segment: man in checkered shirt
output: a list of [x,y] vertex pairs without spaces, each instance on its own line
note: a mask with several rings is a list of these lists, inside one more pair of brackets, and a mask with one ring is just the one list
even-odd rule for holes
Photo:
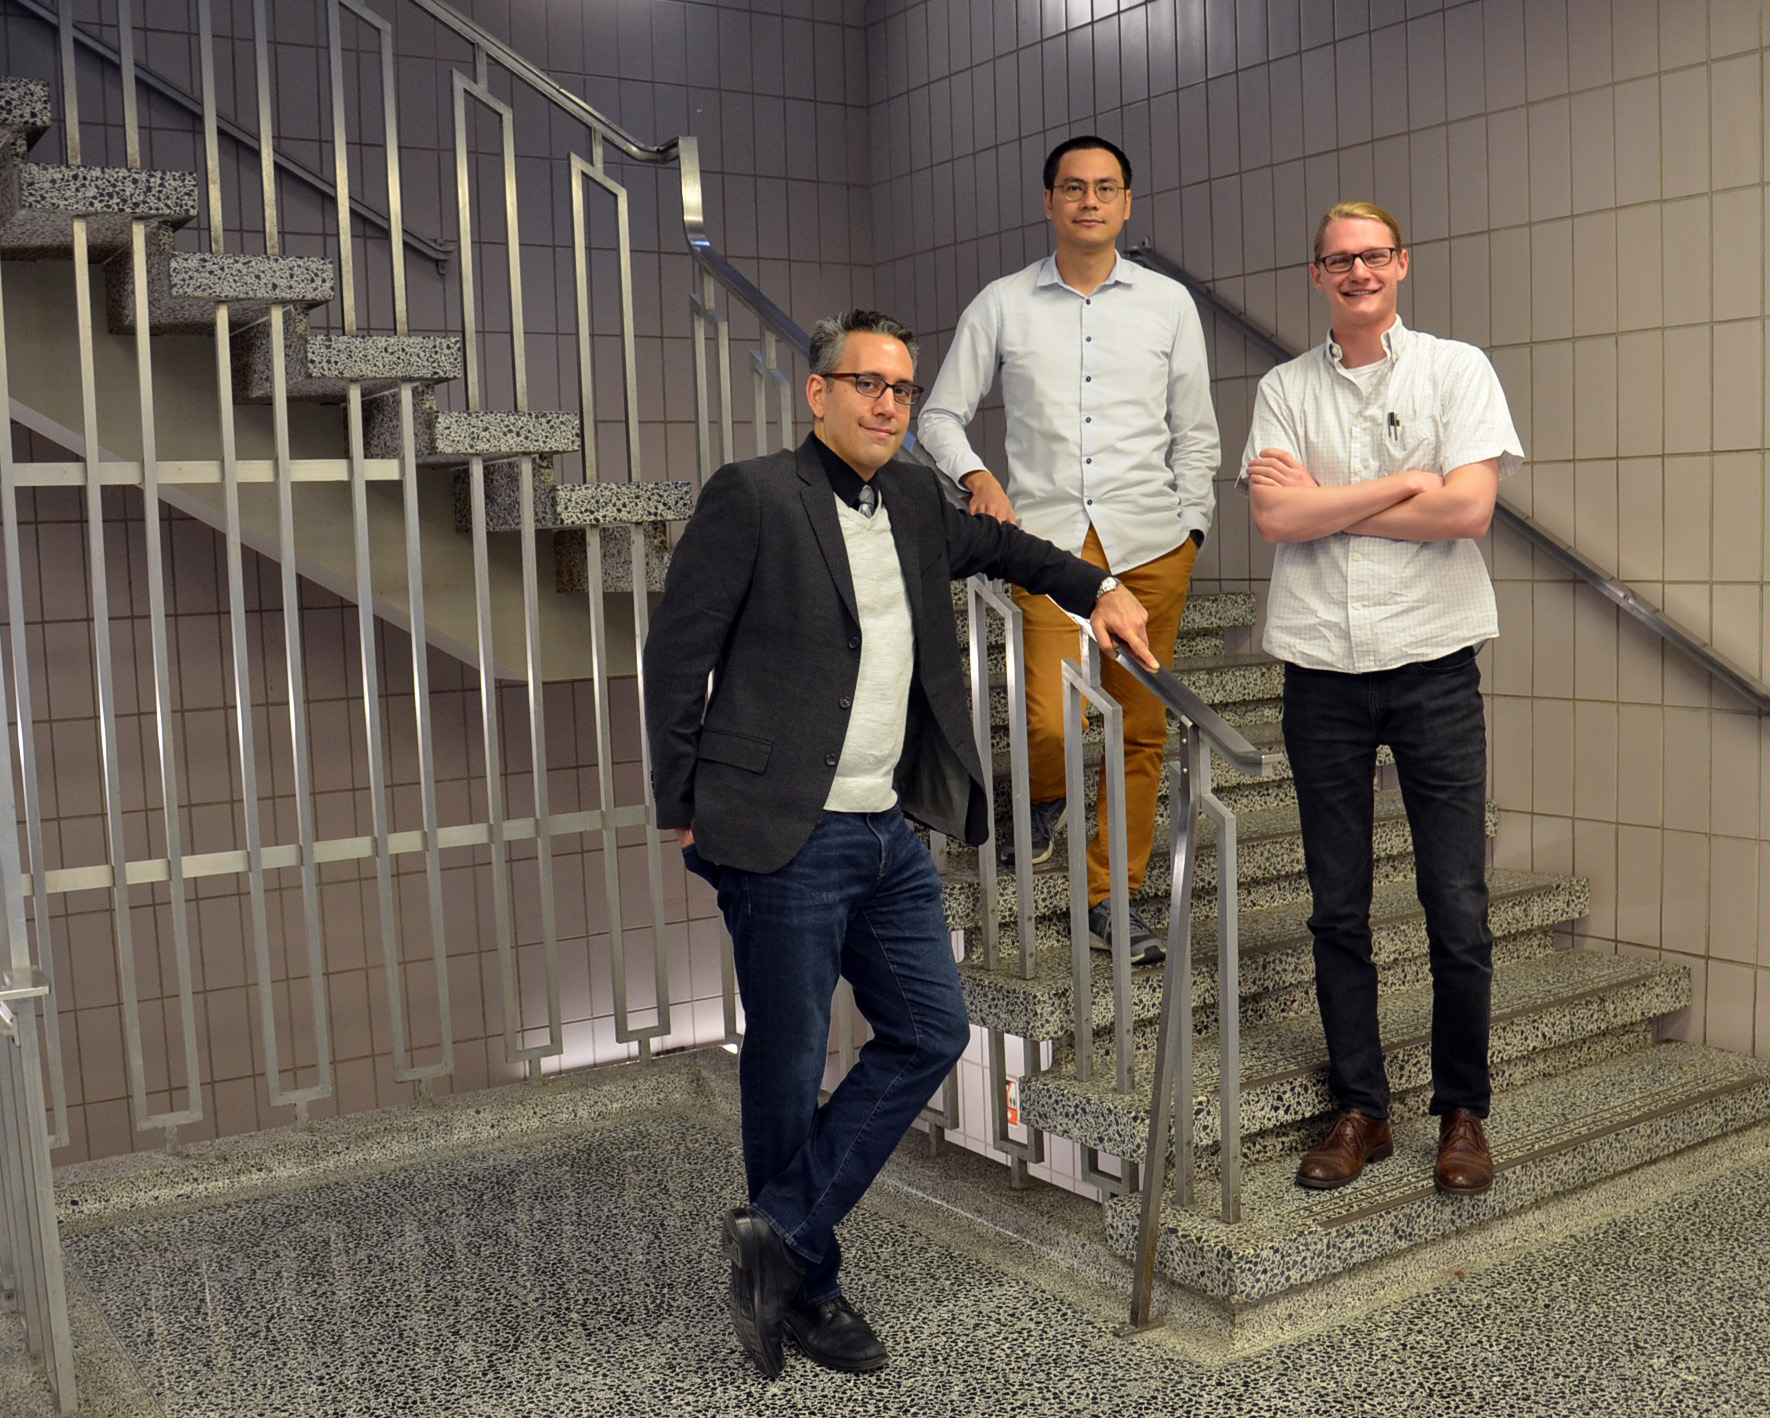
[[1286,664],[1283,732],[1295,782],[1310,890],[1316,982],[1339,1117],[1324,1144],[1303,1157],[1297,1182],[1317,1190],[1341,1186],[1393,1152],[1370,928],[1375,755],[1381,743],[1392,748],[1414,844],[1418,895],[1425,912],[1434,992],[1431,1113],[1441,1120],[1435,1186],[1446,1195],[1482,1192],[1494,1173],[1483,1126],[1492,1098],[1488,1059],[1492,961],[1485,868],[1486,738],[1475,651],[1498,631],[1493,591],[1476,540],[1488,532],[1500,478],[1519,468],[1524,455],[1493,367],[1478,348],[1406,329],[1395,308],[1411,260],[1395,218],[1374,203],[1348,202],[1332,206],[1318,228],[1309,274],[1331,309],[1332,329],[1324,344],[1269,372],[1260,383],[1238,485],[1250,498],[1255,525],[1276,549],[1263,647]]

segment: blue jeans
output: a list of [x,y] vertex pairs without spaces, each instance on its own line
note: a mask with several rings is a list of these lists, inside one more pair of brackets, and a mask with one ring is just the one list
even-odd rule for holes
[[[743,1150],[750,1200],[807,1266],[802,1298],[813,1305],[840,1294],[841,1249],[833,1229],[852,1209],[970,1042],[969,1024],[952,952],[938,872],[898,809],[872,814],[825,812],[805,847],[779,872],[754,873],[706,862],[692,846],[684,849],[685,864],[713,885],[734,945],[736,976],[746,1018],[740,1061]],[[846,1077],[822,1107],[817,1101],[828,1054],[832,999],[839,975],[850,980],[857,1006],[874,1032]]]
[[1472,647],[1438,659],[1373,673],[1343,674],[1286,666],[1283,729],[1298,799],[1306,869],[1311,890],[1316,986],[1330,1062],[1329,1086],[1338,1104],[1381,1120],[1389,1115],[1390,1093],[1378,1029],[1377,988],[1369,919],[1373,871],[1373,779],[1378,745],[1391,746],[1413,840],[1417,894],[1425,914],[1433,989],[1431,1114],[1440,1115],[1459,1107],[1485,1118],[1492,1098],[1488,1059],[1492,966],[1485,864],[1486,737],[1478,667]]

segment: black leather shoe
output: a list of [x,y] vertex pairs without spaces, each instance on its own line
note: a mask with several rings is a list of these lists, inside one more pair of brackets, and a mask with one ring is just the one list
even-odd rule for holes
[[816,1306],[794,1303],[787,1309],[784,1321],[802,1352],[822,1366],[844,1372],[869,1372],[883,1367],[889,1358],[887,1352],[866,1319],[841,1295]]
[[748,1206],[727,1211],[723,1224],[724,1252],[731,1265],[727,1304],[740,1344],[768,1378],[777,1378],[783,1370],[781,1339],[783,1319],[789,1302],[802,1285],[803,1270],[779,1236],[761,1215]]

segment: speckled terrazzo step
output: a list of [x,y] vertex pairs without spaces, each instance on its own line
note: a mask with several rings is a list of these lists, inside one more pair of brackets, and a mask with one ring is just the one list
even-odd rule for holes
[[[1198,660],[1218,657],[1227,653],[1224,630],[1216,629],[1192,631],[1183,630],[1177,635],[1173,657],[1178,660]],[[1006,694],[1006,648],[998,643],[993,643],[988,648],[985,659],[991,693]],[[962,669],[968,684],[970,671],[968,641],[961,637]]]
[[[629,594],[633,589],[633,562],[631,528],[619,524],[597,528],[560,530],[554,533],[555,589],[562,593],[585,593],[589,583],[585,538],[596,535],[601,555],[601,579],[604,592]],[[645,585],[652,594],[661,591],[669,564],[671,550],[667,525],[661,522],[636,524],[645,544]]]
[[[1251,592],[1200,593],[1189,596],[1181,624],[1181,634],[1226,630],[1252,626],[1256,616],[1255,598]],[[968,599],[965,581],[954,581],[953,598],[955,617],[961,643],[968,643]],[[994,646],[1002,644],[1002,620],[992,612],[987,618],[986,640]]]
[[[417,461],[425,466],[462,467],[474,456],[493,461],[508,461],[528,454],[576,452],[583,442],[579,415],[560,411],[438,411],[433,390],[422,385],[414,391],[414,439]],[[403,455],[397,400],[375,399],[365,406],[365,446],[368,457],[396,458]]]
[[[1238,815],[1238,883],[1244,908],[1299,897],[1304,862],[1297,807],[1293,804]],[[952,930],[966,930],[981,921],[981,902],[976,879],[977,853],[949,853],[942,866],[947,919]],[[1375,793],[1373,849],[1378,860],[1411,854],[1412,840],[1400,791],[1386,790]],[[1067,846],[1032,873],[1035,915],[1066,915],[1069,909]],[[1194,878],[1194,903],[1214,900],[1218,880],[1215,824],[1200,818],[1197,840],[1199,847]],[[1168,898],[1171,870],[1168,823],[1159,821],[1139,898]],[[1018,889],[1014,872],[998,870],[996,886],[999,917],[1006,920],[1018,911]],[[1497,831],[1497,809],[1487,805],[1487,832],[1490,837]],[[1277,882],[1287,883],[1287,891],[1258,890]]]
[[[174,248],[172,232],[158,223],[146,231],[149,327],[153,333],[209,334],[214,331],[216,306],[226,304],[230,327],[243,328],[264,320],[272,303],[302,310],[330,302],[335,292],[335,272],[327,259],[232,252],[180,251]],[[124,250],[107,263],[105,273],[107,323],[113,334],[132,334],[136,325],[133,253]]]
[[[402,381],[431,385],[462,377],[463,351],[459,337],[313,335],[305,313],[294,309],[284,316],[284,377],[289,399],[303,403],[345,403],[353,380],[360,383],[365,400],[388,393]],[[250,404],[269,403],[273,397],[274,371],[269,325],[263,321],[239,332],[232,344],[235,399]],[[397,422],[397,396],[390,412]]]
[[[550,476],[544,480],[537,478],[534,490],[533,518],[538,529],[625,526],[635,524],[660,524],[688,518],[693,506],[693,485],[685,481],[649,482],[605,482],[558,484]],[[517,466],[507,463],[486,468],[484,482],[488,531],[518,531],[522,525],[521,478]],[[467,473],[464,468],[455,474],[457,530],[468,530]]]
[[0,162],[10,158],[20,159],[53,122],[53,113],[48,86],[36,80],[0,76]]
[[[1072,1020],[1072,961],[1066,922],[1054,922],[1051,936],[1040,940],[1033,980],[1019,978],[1014,926],[1003,933],[997,970],[985,970],[972,946],[958,968],[972,1022],[1022,1038],[1055,1039],[1069,1036]],[[1254,1001],[1265,1000],[1265,1018],[1309,1004],[1313,998],[1312,940],[1307,925],[1311,905],[1305,900],[1243,913],[1240,919],[1240,989],[1245,1021]],[[1516,939],[1515,959],[1551,947],[1546,928],[1582,917],[1589,909],[1589,886],[1583,879],[1497,869],[1489,871],[1490,925],[1496,937],[1496,957],[1506,953],[1500,941]],[[1426,958],[1425,922],[1410,878],[1378,887],[1372,901],[1373,954],[1388,989],[1418,983]],[[1195,1005],[1200,1022],[1214,1018],[1217,999],[1217,919],[1214,911],[1195,911],[1192,930]],[[1133,1012],[1138,1024],[1158,1017],[1163,969],[1153,966],[1133,970]],[[1093,951],[1093,1017],[1097,1028],[1109,1027],[1113,1017],[1109,956]],[[1165,904],[1148,912],[1154,929],[1165,930],[1168,912]]]
[[[1280,662],[1259,652],[1237,652],[1191,660],[1176,660],[1173,669],[1184,685],[1208,704],[1219,707],[1261,700],[1276,701],[1283,693],[1283,666]],[[1007,724],[1007,699],[1002,695],[992,697],[991,726]]]
[[[1199,1173],[1195,1208],[1165,1207],[1156,1265],[1160,1273],[1188,1290],[1228,1307],[1247,1307],[1456,1231],[1467,1230],[1658,1160],[1770,1116],[1770,1064],[1690,1044],[1673,1042],[1496,1093],[1487,1129],[1497,1171],[1494,1187],[1485,1196],[1446,1198],[1435,1194],[1430,1177],[1437,1141],[1436,1119],[1417,1118],[1395,1125],[1395,1155],[1335,1192],[1310,1192],[1294,1186],[1295,1155],[1249,1169],[1243,1178],[1243,1221],[1226,1227],[1208,1209],[1215,1197],[1212,1177]],[[1113,1199],[1105,1209],[1108,1243],[1128,1257],[1134,1248],[1139,1197]]]
[[[1649,1019],[1682,1008],[1690,998],[1689,971],[1642,960],[1568,950],[1495,968],[1490,1053],[1497,1082],[1508,1064],[1527,1063],[1530,1056],[1596,1038],[1632,1021]],[[1086,1083],[1075,1080],[1071,1064],[1061,1059],[1051,1072],[1021,1081],[1022,1121],[1116,1156],[1140,1160],[1147,1141],[1149,1094],[1154,1052],[1153,1026],[1138,1030],[1133,1091],[1117,1094],[1109,1040],[1097,1038],[1094,1076]],[[1303,1013],[1250,1028],[1242,1033],[1242,1131],[1249,1136],[1327,1112],[1333,1105],[1327,1090],[1325,1048],[1318,1016]],[[1400,1095],[1430,1086],[1431,989],[1425,986],[1382,996],[1379,1009],[1387,1069],[1393,1091]],[[1215,1034],[1198,1039],[1194,1135],[1200,1148],[1214,1145],[1218,1136]]]
[[132,221],[137,217],[178,227],[198,213],[198,184],[194,173],[120,168],[51,166],[12,161],[0,162],[0,255],[12,259],[65,259],[72,253],[72,220],[86,218],[89,256],[96,261],[110,258],[129,245]]

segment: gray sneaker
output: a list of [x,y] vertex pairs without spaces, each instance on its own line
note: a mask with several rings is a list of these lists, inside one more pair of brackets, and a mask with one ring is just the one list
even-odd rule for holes
[[[1165,959],[1165,940],[1151,929],[1143,917],[1136,903],[1129,903],[1128,915],[1131,964],[1146,965],[1158,963]],[[1111,908],[1109,901],[1102,901],[1090,909],[1088,919],[1091,947],[1096,950],[1110,952]]]
[[[1036,866],[1047,862],[1053,854],[1055,834],[1065,826],[1067,811],[1066,798],[1059,798],[1032,804],[1029,811],[1031,830],[1031,863]],[[1015,864],[1011,817],[1006,825],[998,829],[998,860],[1005,869],[1013,870]]]

